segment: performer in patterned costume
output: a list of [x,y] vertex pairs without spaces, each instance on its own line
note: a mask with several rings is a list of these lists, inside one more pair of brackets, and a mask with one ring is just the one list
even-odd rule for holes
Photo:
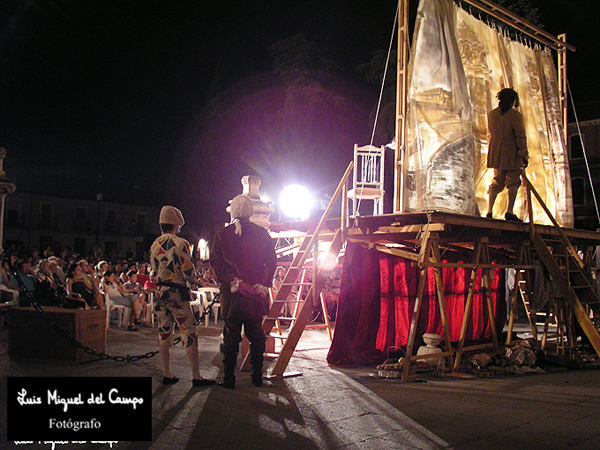
[[185,282],[194,281],[194,265],[192,259],[190,243],[177,235],[184,223],[182,212],[173,206],[164,206],[161,210],[159,219],[162,235],[155,240],[151,247],[150,258],[152,270],[157,278],[155,297],[155,309],[158,318],[159,352],[164,373],[163,384],[173,384],[180,380],[173,375],[170,366],[170,348],[173,344],[173,338],[175,323],[179,327],[183,344],[191,367],[194,387],[206,386],[214,384],[214,380],[205,379],[200,375],[199,368],[198,340],[195,320],[190,305],[190,292]]

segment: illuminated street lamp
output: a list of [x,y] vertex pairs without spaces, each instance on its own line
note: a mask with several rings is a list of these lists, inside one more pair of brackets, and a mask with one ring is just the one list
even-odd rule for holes
[[313,199],[311,193],[304,187],[296,184],[285,187],[282,191],[279,197],[279,207],[282,213],[290,218],[295,219],[305,220],[309,218],[310,212],[313,206]]

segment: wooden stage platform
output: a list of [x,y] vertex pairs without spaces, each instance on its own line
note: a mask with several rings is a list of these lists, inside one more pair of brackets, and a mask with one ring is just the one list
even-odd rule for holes
[[[498,332],[493,326],[491,342],[471,344],[465,339],[469,326],[476,279],[482,279],[483,292],[489,323],[495,323],[489,287],[493,269],[514,269],[516,289],[512,289],[507,339],[504,345],[510,345],[517,302],[522,300],[525,305],[536,344],[541,348],[568,358],[578,358],[577,335],[585,335],[594,352],[600,356],[600,299],[598,295],[596,250],[600,244],[600,232],[560,227],[551,216],[553,225],[509,221],[464,215],[439,210],[435,211],[337,218],[327,218],[327,211],[318,223],[309,221],[272,224],[272,237],[287,238],[288,252],[293,253],[293,247],[299,248],[300,258],[297,254],[286,277],[292,285],[310,249],[327,249],[320,243],[333,242],[328,254],[318,259],[343,258],[345,242],[350,242],[412,261],[419,269],[419,279],[406,350],[401,377],[405,381],[410,378],[411,363],[427,356],[414,354],[419,315],[423,294],[428,276],[435,277],[437,303],[441,317],[444,339],[442,356],[449,362],[449,370],[458,369],[463,353],[469,351],[499,351]],[[465,268],[467,290],[459,343],[451,343],[445,308],[441,269],[446,267]],[[550,300],[544,333],[538,337],[535,317],[527,308],[534,296],[535,270],[542,262],[560,294]],[[317,268],[318,274],[311,291],[315,293],[312,303],[316,306],[327,272],[324,267]],[[273,372],[281,377],[296,344],[290,344],[287,350],[284,345],[282,364]],[[270,331],[278,313],[278,307],[274,307],[273,316],[265,320],[265,332]],[[295,339],[299,338],[305,326],[300,319]],[[554,327],[555,333],[548,333],[548,327]]]
[[[412,247],[420,241],[420,236],[427,231],[439,233],[440,244],[447,245],[449,249],[459,251],[473,247],[473,243],[477,237],[486,236],[489,240],[489,246],[499,250],[498,255],[504,255],[509,261],[515,258],[514,250],[517,246],[530,238],[531,224],[527,222],[520,223],[503,220],[457,214],[452,212],[433,211],[429,212],[394,214],[375,216],[361,216],[349,219],[348,238],[366,243],[387,244],[408,244],[407,247]],[[566,228],[558,230],[555,226],[534,224],[534,232],[546,238],[559,238],[562,231],[575,246],[600,246],[600,232]],[[339,227],[340,219],[329,219],[326,227],[333,231]]]

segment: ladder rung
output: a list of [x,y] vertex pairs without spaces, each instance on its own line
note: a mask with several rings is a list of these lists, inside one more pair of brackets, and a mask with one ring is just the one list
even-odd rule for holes
[[284,340],[287,339],[287,336],[270,334],[266,336],[267,338],[280,339]]
[[275,299],[274,298],[273,303],[304,303],[304,300],[279,300]]
[[278,317],[266,316],[266,319],[271,320],[280,320],[293,321],[297,320],[297,318],[291,317],[286,317],[280,316]]
[[327,324],[323,323],[324,324],[309,324],[304,327],[307,329],[314,329],[323,328],[327,328]]
[[284,283],[286,282],[282,283],[282,286],[312,286],[312,283],[300,283],[296,282],[290,283]]
[[600,300],[594,300],[590,301],[580,300],[582,304],[587,305],[593,305],[600,304]]

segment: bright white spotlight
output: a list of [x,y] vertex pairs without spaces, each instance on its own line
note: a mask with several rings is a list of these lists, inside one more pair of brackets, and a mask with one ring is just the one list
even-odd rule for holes
[[298,185],[290,185],[283,189],[279,197],[280,208],[283,214],[293,219],[305,220],[309,218],[310,212],[313,205],[313,201],[312,196],[309,191],[305,187]]

